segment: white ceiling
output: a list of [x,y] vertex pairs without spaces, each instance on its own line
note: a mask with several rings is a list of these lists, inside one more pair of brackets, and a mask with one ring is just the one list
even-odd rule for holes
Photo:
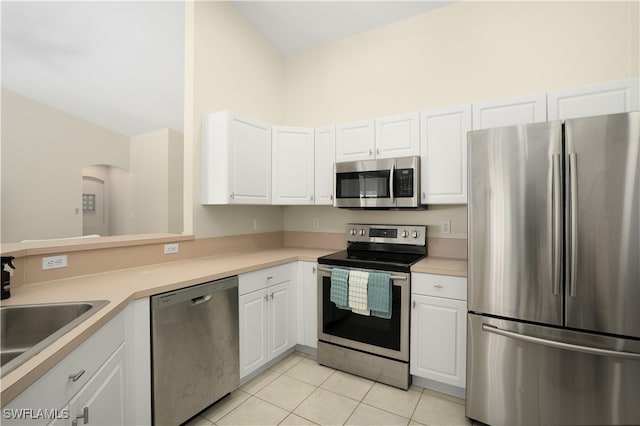
[[339,39],[417,15],[453,3],[453,1],[437,1],[431,0],[409,1],[254,1],[232,0],[232,4],[245,15],[252,24],[284,55],[289,55]]
[[[184,3],[180,1],[3,1],[1,5],[2,53],[2,86],[6,88],[129,136],[133,136],[167,127],[183,132],[183,118]],[[423,1],[233,1],[233,5],[245,15],[284,56],[422,13],[452,2]]]
[[122,1],[44,1],[40,2],[3,0],[1,4],[2,23],[2,87],[16,92],[126,135],[133,136],[168,127],[183,133],[184,15],[184,2],[144,1],[140,2]]

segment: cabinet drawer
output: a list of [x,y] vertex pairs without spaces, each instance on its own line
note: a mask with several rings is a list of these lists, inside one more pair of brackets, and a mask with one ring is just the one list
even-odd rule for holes
[[417,294],[461,300],[467,300],[467,279],[463,277],[418,273],[412,273],[412,293]]
[[292,274],[292,263],[288,263],[251,272],[239,275],[239,284],[238,289],[239,295],[245,294],[262,289],[272,285],[277,284],[291,280]]
[[[39,408],[56,409],[63,408],[79,390],[84,386],[125,339],[125,313],[121,312],[103,326],[72,352],[63,359],[10,403],[7,408],[28,408],[35,409]],[[78,379],[74,382],[69,376],[78,374]]]

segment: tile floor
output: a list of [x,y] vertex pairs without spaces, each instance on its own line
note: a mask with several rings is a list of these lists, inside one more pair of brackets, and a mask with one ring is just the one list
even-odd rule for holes
[[314,358],[299,352],[294,352],[277,364],[252,380],[190,421],[186,426],[267,425],[419,425],[435,426],[444,425],[472,425],[464,416],[464,401],[459,399],[414,386],[405,391],[319,365]]

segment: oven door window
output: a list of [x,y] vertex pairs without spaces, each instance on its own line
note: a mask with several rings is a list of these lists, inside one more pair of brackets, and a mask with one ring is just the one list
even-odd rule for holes
[[368,171],[341,173],[336,173],[336,198],[390,198],[390,170],[380,170],[378,171]]
[[323,332],[326,334],[397,351],[401,351],[401,306],[402,298],[400,286],[392,286],[392,315],[390,319],[384,319],[372,316],[356,314],[348,310],[337,308],[335,304],[330,301],[330,294],[331,282],[330,277],[323,277],[322,306],[323,311],[322,318]]

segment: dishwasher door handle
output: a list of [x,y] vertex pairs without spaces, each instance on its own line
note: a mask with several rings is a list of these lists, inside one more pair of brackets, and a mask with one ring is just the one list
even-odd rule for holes
[[212,293],[210,294],[209,294],[194,298],[190,301],[191,306],[194,306],[208,302],[213,299],[213,293]]

